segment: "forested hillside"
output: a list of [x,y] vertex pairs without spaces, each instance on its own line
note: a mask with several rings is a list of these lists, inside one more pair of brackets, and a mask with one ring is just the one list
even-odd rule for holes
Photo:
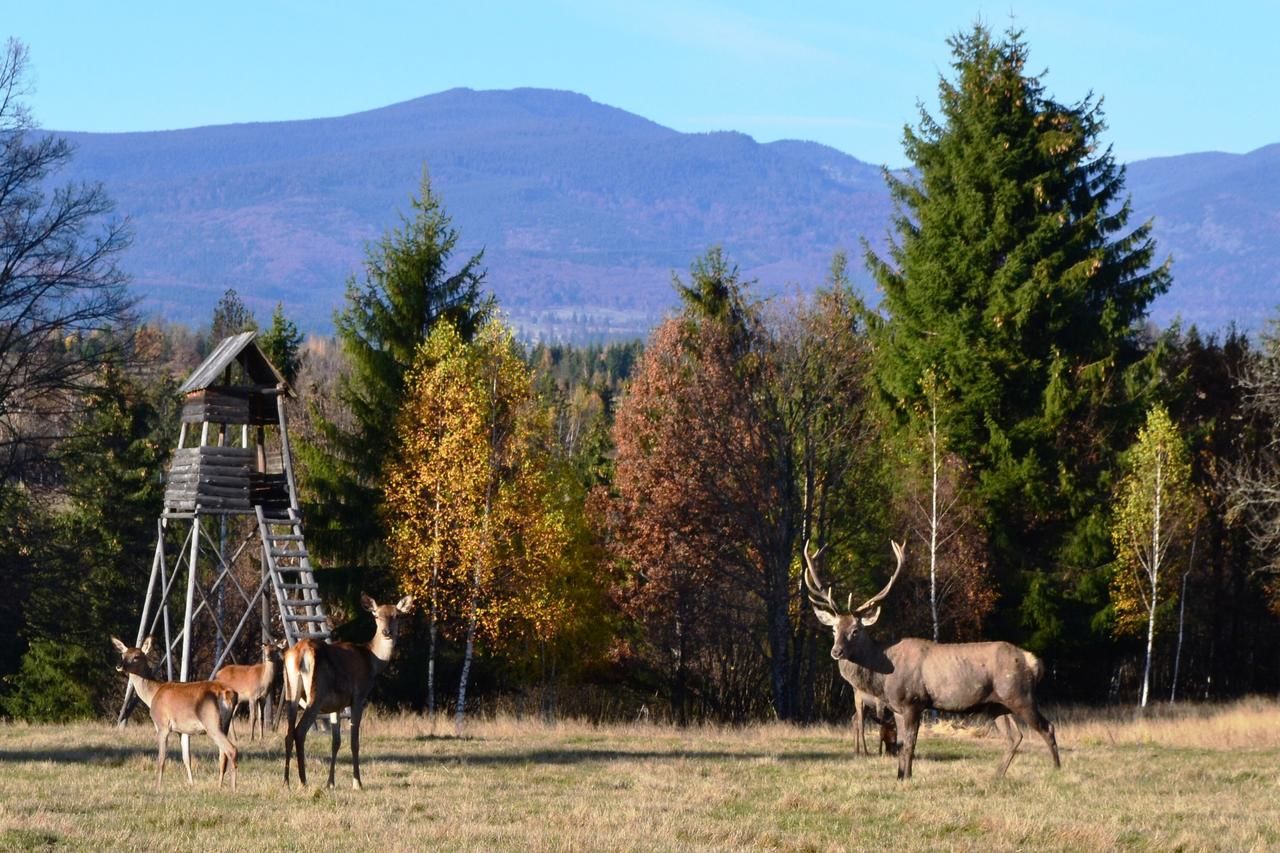
[[[122,213],[130,217],[136,240],[121,260],[148,312],[191,324],[206,315],[221,293],[232,286],[261,314],[281,300],[306,331],[329,330],[346,278],[359,269],[365,243],[393,225],[425,166],[463,232],[466,251],[484,249],[490,285],[515,323],[531,335],[578,338],[641,337],[672,304],[669,277],[712,245],[721,245],[767,293],[816,287],[836,250],[858,253],[863,237],[881,249],[890,227],[889,198],[878,167],[812,142],[759,143],[739,133],[683,134],[573,93],[543,90],[477,91],[458,89],[363,113],[336,118],[122,134],[68,134],[78,151],[67,175],[104,183]],[[1199,154],[1133,163],[1128,184],[1137,218],[1155,217],[1159,248],[1175,258],[1175,286],[1153,306],[1153,318],[1163,326],[1176,314],[1207,328],[1224,328],[1231,320],[1255,330],[1280,293],[1275,147],[1245,155]],[[874,302],[877,296],[859,266],[852,276]]]

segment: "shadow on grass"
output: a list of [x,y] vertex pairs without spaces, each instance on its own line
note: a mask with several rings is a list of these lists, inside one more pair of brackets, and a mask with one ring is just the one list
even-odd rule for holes
[[[570,765],[627,761],[702,761],[736,763],[767,761],[789,764],[843,761],[871,766],[896,766],[896,759],[883,756],[860,757],[842,750],[759,751],[691,750],[637,750],[566,747],[502,751],[468,750],[464,748],[447,749],[435,754],[397,751],[386,752],[364,746],[361,758],[410,764],[473,765],[481,766]],[[16,748],[6,747],[0,754],[0,765],[8,763],[39,762],[120,766],[143,757],[154,760],[156,753],[155,747],[93,745],[87,746]],[[259,743],[239,743],[242,757],[271,761],[281,756],[282,743]],[[949,751],[918,750],[915,757],[917,763],[946,763],[974,759],[975,755]],[[307,739],[306,752],[309,761],[321,760],[327,763],[330,751],[328,735],[318,735]],[[461,746],[469,741],[444,738],[420,737],[419,741],[433,741],[441,745],[451,742]],[[348,739],[344,737],[338,760],[350,755]],[[170,760],[181,753],[175,737],[170,745]]]

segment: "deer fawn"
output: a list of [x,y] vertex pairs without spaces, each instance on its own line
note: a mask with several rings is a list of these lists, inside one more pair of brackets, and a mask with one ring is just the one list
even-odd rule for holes
[[[340,726],[335,715],[348,706],[351,710],[351,748],[353,764],[353,787],[358,790],[362,787],[359,765],[359,730],[364,707],[376,677],[390,660],[398,634],[398,617],[411,611],[413,596],[406,596],[394,605],[380,605],[366,593],[361,595],[363,607],[374,616],[376,623],[375,635],[369,643],[325,643],[312,639],[301,639],[284,654],[285,704],[287,716],[285,782],[289,784],[292,751],[296,746],[299,782],[306,786],[304,747],[306,734],[320,713],[335,714],[328,785],[334,787],[336,757],[340,744]],[[298,707],[304,708],[302,718],[298,721]]]
[[248,702],[250,722],[250,739],[254,739],[255,720],[261,734],[265,739],[265,712],[268,693],[277,681],[281,671],[282,651],[287,647],[284,641],[262,643],[262,662],[250,665],[229,664],[220,668],[215,674],[213,680],[235,691],[240,703]]
[[[237,750],[228,733],[237,700],[235,691],[213,681],[187,682],[162,682],[154,680],[147,656],[152,646],[152,637],[147,637],[140,648],[129,647],[116,637],[111,637],[112,642],[123,658],[116,670],[126,673],[135,692],[148,707],[158,735],[157,789],[161,786],[166,759],[169,735],[174,732],[187,735],[207,733],[219,748],[219,787],[223,786],[224,774],[230,765],[232,790],[236,789]],[[189,784],[194,784],[189,754],[184,754],[184,763]]]

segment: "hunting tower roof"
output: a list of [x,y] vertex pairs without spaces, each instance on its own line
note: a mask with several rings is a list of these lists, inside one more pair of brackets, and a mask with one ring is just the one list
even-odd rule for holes
[[296,396],[276,367],[272,364],[254,341],[257,333],[251,330],[223,339],[186,380],[178,391],[185,394],[208,388],[218,383],[229,365],[234,361],[241,365],[250,383],[258,387],[274,387],[283,386],[290,397]]

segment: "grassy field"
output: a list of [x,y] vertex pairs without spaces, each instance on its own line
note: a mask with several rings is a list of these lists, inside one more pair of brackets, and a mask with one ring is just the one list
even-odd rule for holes
[[545,724],[504,719],[472,722],[461,739],[447,722],[408,716],[367,716],[362,739],[364,791],[352,791],[345,731],[335,791],[326,791],[328,736],[317,731],[308,740],[312,788],[283,787],[282,735],[250,744],[242,721],[239,791],[216,788],[216,753],[207,737],[196,738],[196,785],[187,786],[174,737],[163,790],[155,790],[155,739],[149,723],[120,730],[104,723],[67,726],[0,724],[0,848],[189,849],[447,849],[662,850],[772,848],[788,850],[907,849],[1189,849],[1280,849],[1280,704],[1256,700],[1225,706],[1189,708],[1138,723],[1126,715],[1049,709],[1057,724],[1064,769],[1053,773],[1044,743],[1030,734],[1005,779],[993,777],[1002,743],[994,733],[945,721],[922,730],[913,781],[898,783],[892,758],[853,758],[848,728],[772,726],[679,729],[656,725]]

